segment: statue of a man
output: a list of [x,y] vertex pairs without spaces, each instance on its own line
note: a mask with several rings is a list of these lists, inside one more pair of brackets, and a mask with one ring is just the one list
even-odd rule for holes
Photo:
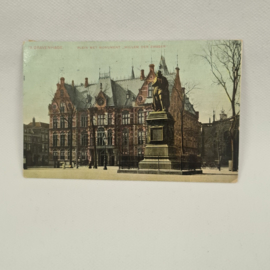
[[156,75],[156,77],[153,82],[152,85],[154,87],[153,96],[153,107],[154,111],[168,111],[170,104],[169,98],[168,81],[162,74],[161,71],[158,71]]

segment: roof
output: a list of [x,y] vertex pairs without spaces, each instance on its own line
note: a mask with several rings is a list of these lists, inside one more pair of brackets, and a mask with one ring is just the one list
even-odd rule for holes
[[48,123],[40,122],[35,122],[35,126],[33,126],[33,122],[31,122],[27,125],[24,126],[29,127],[33,127],[31,128],[36,127],[49,128],[49,124]]
[[185,100],[184,109],[192,114],[196,115],[196,113],[193,106],[190,102],[188,97],[185,95]]
[[[119,80],[115,80],[111,79],[109,73],[105,76],[100,77],[97,83],[93,84],[89,84],[86,88],[84,84],[73,86],[65,83],[65,87],[70,97],[72,102],[76,107],[78,109],[86,109],[95,106],[96,98],[102,90],[107,102],[107,106],[123,107],[124,106],[132,106],[133,101],[135,101],[138,94],[140,90],[144,83],[140,78],[135,78],[134,73],[133,66],[132,71],[131,78],[127,79]],[[168,80],[170,97],[174,86],[176,74],[175,72],[169,74],[164,55],[161,56],[159,68]],[[192,105],[186,96],[185,103],[185,110],[186,110],[195,115],[196,113]],[[145,102],[145,104],[151,104],[153,101],[152,97],[148,97]]]

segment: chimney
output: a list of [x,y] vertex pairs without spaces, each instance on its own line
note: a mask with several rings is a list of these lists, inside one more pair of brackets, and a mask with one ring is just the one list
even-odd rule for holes
[[100,90],[102,93],[102,83],[100,83]]
[[145,78],[144,73],[144,69],[141,70],[140,80],[144,80]]
[[32,124],[33,122],[33,126],[35,126],[35,117],[33,117]]
[[60,84],[59,83],[55,84],[57,85],[57,89],[61,88],[60,87]]
[[209,123],[211,123],[211,118],[209,118]]
[[85,87],[88,87],[88,78],[85,78]]
[[63,77],[60,78],[61,84],[61,86],[64,86],[65,80],[65,78]]
[[150,64],[149,67],[151,72],[152,70],[154,73],[154,64]]
[[199,112],[198,111],[194,112],[196,113],[197,119],[199,119]]
[[185,87],[182,87],[182,91],[184,95],[185,93]]
[[74,80],[72,80],[72,85],[74,88]]
[[213,122],[215,122],[215,111],[213,111]]

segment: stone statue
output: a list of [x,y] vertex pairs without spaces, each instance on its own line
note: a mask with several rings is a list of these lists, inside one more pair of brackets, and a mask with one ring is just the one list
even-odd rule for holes
[[162,74],[161,71],[158,71],[156,75],[156,77],[153,82],[152,85],[154,87],[153,94],[153,107],[154,111],[168,111],[170,104],[169,98],[168,81]]

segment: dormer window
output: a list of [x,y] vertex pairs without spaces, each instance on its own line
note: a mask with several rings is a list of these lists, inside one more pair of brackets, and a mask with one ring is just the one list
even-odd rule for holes
[[131,98],[130,97],[129,91],[128,93],[127,91],[126,98],[127,99]]

